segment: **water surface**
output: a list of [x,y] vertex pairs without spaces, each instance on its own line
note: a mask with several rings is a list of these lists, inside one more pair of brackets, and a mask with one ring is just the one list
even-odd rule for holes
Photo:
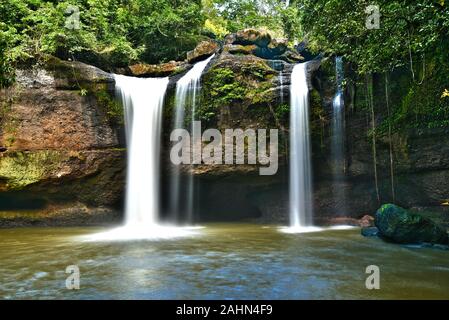
[[[373,299],[398,298],[449,299],[449,251],[424,248],[407,247],[386,243],[377,239],[361,237],[359,229],[347,230],[329,230],[315,233],[289,234],[279,232],[278,227],[244,224],[211,224],[200,230],[198,236],[171,240],[152,241],[98,242],[81,241],[80,237],[106,230],[102,228],[56,228],[6,229],[0,230],[0,298],[9,299],[198,299]],[[367,290],[365,286],[365,267],[373,264],[379,266],[381,273],[380,290]],[[65,289],[66,269],[67,265],[78,265],[81,273],[81,290],[69,290]]]

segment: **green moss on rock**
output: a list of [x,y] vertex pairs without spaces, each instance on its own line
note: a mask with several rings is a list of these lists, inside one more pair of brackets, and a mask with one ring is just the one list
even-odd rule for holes
[[123,124],[124,120],[124,110],[120,103],[106,90],[97,90],[93,92],[98,104],[106,113],[109,119],[114,123],[119,124]]
[[[202,101],[197,110],[200,119],[208,124],[216,124],[219,120],[223,124],[226,122],[238,122],[242,120],[241,116],[252,121],[267,122],[266,115],[270,113],[269,103],[274,103],[277,93],[273,90],[276,71],[270,68],[264,60],[251,56],[238,57],[234,56],[230,57],[225,56],[209,69],[203,79]],[[222,117],[225,112],[229,115],[227,121]],[[238,118],[233,117],[238,114]]]
[[385,204],[376,212],[375,219],[375,224],[379,231],[380,236],[393,242],[400,243],[420,243],[443,244],[448,244],[448,234],[444,227],[437,224],[433,221],[416,213],[412,213],[402,208],[392,204]]
[[53,171],[63,159],[61,152],[49,150],[44,151],[28,152],[19,152],[9,153],[0,158],[0,180],[5,181],[5,186],[2,188],[9,190],[19,190],[25,187],[41,180],[47,176],[49,172]]

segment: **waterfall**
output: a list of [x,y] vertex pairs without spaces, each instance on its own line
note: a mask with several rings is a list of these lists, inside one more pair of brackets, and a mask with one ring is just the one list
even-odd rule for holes
[[335,96],[333,100],[331,131],[332,140],[331,147],[331,151],[335,174],[340,175],[344,172],[345,168],[344,157],[344,110],[343,91],[342,86],[343,76],[343,66],[341,57],[336,57],[336,73],[337,91]]
[[284,85],[284,78],[283,71],[280,71],[279,74],[280,91],[280,104],[282,105],[284,101],[283,95]]
[[350,229],[353,227],[344,225],[322,228],[313,226],[313,199],[312,176],[310,135],[309,126],[309,91],[307,77],[307,63],[304,63],[296,65],[293,69],[291,80],[290,97],[291,95],[290,112],[290,182],[289,188],[290,208],[290,227],[280,229],[286,233],[293,233],[316,232],[326,230],[343,230]]
[[334,186],[333,195],[337,205],[343,202],[343,207],[338,209],[344,210],[344,203],[345,199],[344,190],[337,183],[342,181],[344,177],[345,167],[345,138],[345,126],[344,128],[345,118],[343,92],[343,76],[344,78],[343,62],[341,57],[336,57],[335,61],[336,67],[336,81],[337,91],[333,100],[332,109],[331,136],[331,159],[333,170]]
[[151,78],[145,79],[116,75],[116,91],[122,102],[124,108],[128,150],[127,183],[125,211],[125,226],[141,225],[150,226],[157,224],[159,208],[158,204],[159,196],[159,163],[162,107],[166,89],[168,84],[168,78]]
[[[190,132],[194,135],[193,121],[195,120],[196,110],[200,89],[200,80],[204,70],[215,55],[212,55],[211,57],[195,64],[193,68],[182,77],[177,83],[176,87],[175,106],[174,129],[186,127],[186,109],[190,106]],[[171,189],[170,212],[176,221],[183,220],[188,223],[192,223],[194,219],[194,179],[192,173],[185,179],[188,181],[183,181],[180,171],[180,166],[176,166],[173,171],[171,178]],[[194,141],[192,148],[197,148],[201,146],[201,141]],[[181,194],[181,185],[184,184],[187,191]],[[194,164],[196,159],[192,159]]]
[[125,221],[124,226],[89,236],[87,240],[100,241],[128,240],[145,239],[166,239],[196,234],[190,229],[164,226],[159,223],[159,204],[160,152],[161,127],[162,119],[162,111],[165,94],[169,80],[168,78],[151,78],[145,79],[119,75],[115,75],[117,97],[121,99],[124,110],[128,157],[125,211]]
[[309,91],[307,81],[307,63],[302,63],[295,66],[292,73],[291,80],[290,143],[290,188],[289,192],[290,202],[290,227],[298,229],[312,225],[313,206],[312,199],[311,156],[309,124]]

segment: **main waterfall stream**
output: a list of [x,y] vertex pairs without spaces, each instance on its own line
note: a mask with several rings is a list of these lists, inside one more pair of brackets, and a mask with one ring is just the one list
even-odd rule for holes
[[316,228],[310,228],[313,222],[312,183],[311,150],[309,132],[309,90],[307,82],[307,63],[302,63],[295,66],[292,73],[291,80],[290,126],[290,180],[289,184],[290,210],[290,228],[288,231],[295,232],[314,231]]

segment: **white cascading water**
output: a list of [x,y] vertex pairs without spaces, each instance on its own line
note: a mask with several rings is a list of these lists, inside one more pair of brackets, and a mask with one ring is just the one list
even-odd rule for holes
[[345,163],[345,145],[344,106],[343,92],[342,83],[344,75],[343,66],[343,62],[341,57],[336,57],[335,61],[336,65],[336,77],[337,91],[333,101],[331,132],[331,158],[333,170],[333,176],[334,180],[333,187],[333,196],[335,200],[336,207],[335,209],[337,214],[343,214],[345,210],[345,195],[344,188],[341,187],[341,183],[344,181]]
[[116,91],[124,107],[128,157],[125,214],[125,226],[90,236],[88,240],[125,240],[170,238],[191,235],[191,230],[169,226],[163,226],[159,224],[159,204],[160,144],[163,102],[169,79],[165,78],[138,78],[119,75],[115,75]]
[[153,226],[158,223],[159,201],[159,164],[162,108],[168,82],[168,78],[149,78],[145,79],[115,75],[117,93],[121,98],[125,114],[125,124],[127,131],[128,157],[125,215],[125,226]]
[[290,207],[290,227],[280,229],[286,233],[301,233],[322,231],[329,230],[344,230],[351,229],[354,227],[342,225],[323,228],[313,226],[313,198],[312,177],[311,154],[309,123],[309,91],[307,79],[307,63],[302,63],[295,66],[292,73],[290,94],[291,98],[290,111],[290,183],[289,188]]
[[284,100],[283,96],[284,84],[284,78],[283,71],[280,71],[279,75],[280,93],[280,101],[281,105],[283,104]]
[[290,180],[289,184],[290,212],[290,228],[285,231],[296,232],[303,232],[316,230],[312,226],[313,207],[312,200],[312,179],[310,135],[309,128],[309,90],[307,82],[307,63],[303,63],[295,65],[291,77],[291,83],[290,126]]
[[[190,130],[192,136],[194,131],[193,122],[195,119],[197,101],[200,91],[201,77],[209,62],[214,58],[215,54],[208,58],[195,64],[192,69],[188,72],[178,81],[176,87],[175,106],[174,129],[185,128],[185,117],[186,109],[189,105],[191,109],[191,121]],[[188,223],[192,223],[194,219],[193,215],[194,209],[194,185],[193,176],[189,175],[186,182],[186,192],[181,196],[181,182],[180,167],[176,166],[173,171],[171,178],[171,193],[170,210],[176,221],[180,220],[182,215],[184,221]],[[194,141],[195,145],[201,144],[201,141]]]
[[343,66],[341,57],[336,57],[336,77],[337,91],[335,96],[333,100],[332,118],[331,129],[332,140],[331,149],[332,159],[334,167],[334,175],[341,176],[345,169],[344,156],[344,110],[343,91],[342,87],[343,75]]

